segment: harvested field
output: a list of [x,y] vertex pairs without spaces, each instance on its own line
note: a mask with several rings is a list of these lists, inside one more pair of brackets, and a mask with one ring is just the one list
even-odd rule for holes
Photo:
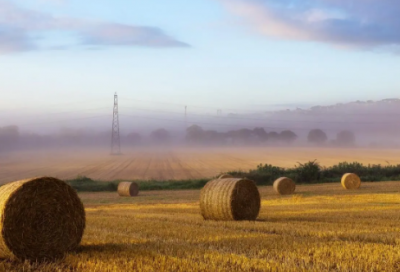
[[227,271],[398,271],[400,267],[399,235],[400,227],[400,182],[387,182],[371,183],[365,182],[359,190],[353,191],[343,190],[340,184],[298,185],[294,195],[286,196],[277,196],[272,187],[260,187],[262,202],[260,214],[256,222],[226,222],[204,221],[200,213],[199,202],[200,190],[180,191],[144,192],[136,198],[121,198],[115,193],[85,193],[79,194],[86,208],[87,226],[80,249],[76,252],[68,254],[65,260],[45,265],[22,263],[16,261],[0,260],[0,266],[3,271],[31,271],[32,267],[43,271]]
[[399,150],[387,149],[367,149],[359,148],[355,149],[311,148],[273,148],[269,147],[255,148],[221,148],[189,149],[172,148],[166,149],[150,149],[124,150],[124,156],[109,156],[109,150],[62,150],[56,151],[52,150],[37,152],[18,152],[0,155],[0,183],[38,176],[47,175],[65,179],[74,178],[78,175],[84,175],[94,179],[105,180],[124,179],[128,180],[135,179],[154,179],[158,180],[175,179],[210,178],[222,172],[233,170],[245,170],[254,169],[259,163],[269,163],[277,166],[290,167],[298,163],[303,163],[316,159],[322,165],[328,166],[343,161],[351,162],[356,161],[367,164],[400,164]]

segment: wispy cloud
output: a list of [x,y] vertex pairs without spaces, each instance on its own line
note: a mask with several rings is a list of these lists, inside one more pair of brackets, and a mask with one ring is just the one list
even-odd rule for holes
[[341,0],[219,0],[234,14],[243,18],[249,23],[260,33],[267,36],[283,39],[324,42],[341,46],[354,47],[400,46],[400,34],[399,30],[400,24],[400,2],[396,0],[359,0],[355,1]]
[[162,30],[154,27],[142,27],[118,24],[101,24],[81,32],[82,38],[85,44],[94,45],[136,45],[154,47],[184,47],[188,46],[187,44],[176,40],[164,34]]
[[0,24],[0,54],[4,54],[13,52],[18,51],[24,51],[28,50],[35,49],[35,45],[32,43],[30,39],[27,39],[27,35],[25,31],[26,30],[15,28],[16,27],[1,26]]
[[[157,47],[189,47],[189,45],[174,38],[168,35],[159,28],[155,27],[143,26],[120,24],[112,22],[101,22],[82,19],[61,17],[55,17],[49,14],[20,7],[6,0],[0,0],[0,54],[33,50],[39,49],[38,37],[50,32],[63,32],[67,35],[72,35],[75,39],[75,45],[103,47],[112,46],[134,46]],[[60,44],[49,48],[66,48],[66,44]]]

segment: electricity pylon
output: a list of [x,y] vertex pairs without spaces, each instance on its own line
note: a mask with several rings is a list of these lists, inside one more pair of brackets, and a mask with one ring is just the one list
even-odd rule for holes
[[120,146],[120,142],[119,123],[118,104],[118,96],[116,92],[114,95],[113,120],[112,123],[112,133],[111,150],[111,154],[114,155],[120,155],[121,153]]

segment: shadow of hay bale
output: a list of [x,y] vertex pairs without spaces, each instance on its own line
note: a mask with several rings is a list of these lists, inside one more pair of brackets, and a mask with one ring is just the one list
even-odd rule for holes
[[126,251],[130,251],[131,252],[136,250],[134,249],[140,250],[141,247],[144,247],[153,246],[157,244],[155,241],[154,243],[148,242],[138,242],[136,243],[105,243],[97,244],[81,245],[74,251],[71,253],[77,254],[81,254],[90,253],[88,254],[97,253],[95,254],[102,253],[111,253],[115,256],[115,253]]
[[[73,252],[78,254],[85,253],[95,253],[114,252],[120,252],[126,250],[126,244],[108,243],[104,243],[106,244],[102,244],[82,245],[80,246]],[[128,245],[132,245],[134,244],[130,244]]]

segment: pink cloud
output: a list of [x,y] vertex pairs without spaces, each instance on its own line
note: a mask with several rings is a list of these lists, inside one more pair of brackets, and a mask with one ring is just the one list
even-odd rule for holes
[[[49,31],[66,32],[76,37],[76,45],[87,45],[103,47],[110,46],[136,46],[159,47],[189,47],[189,45],[174,38],[166,34],[160,29],[156,27],[127,25],[110,22],[104,22],[72,18],[55,17],[49,14],[22,8],[15,5],[8,1],[0,0],[0,54],[38,49],[35,37],[37,35],[43,34]],[[57,48],[65,48],[65,45],[58,45]]]
[[243,19],[245,23],[250,25],[259,33],[266,36],[282,39],[305,41],[318,41],[342,46],[361,47],[368,47],[400,45],[400,34],[398,30],[400,26],[400,2],[393,0],[365,0],[361,1],[329,0],[311,0],[307,1],[301,0],[218,0],[233,14]]

